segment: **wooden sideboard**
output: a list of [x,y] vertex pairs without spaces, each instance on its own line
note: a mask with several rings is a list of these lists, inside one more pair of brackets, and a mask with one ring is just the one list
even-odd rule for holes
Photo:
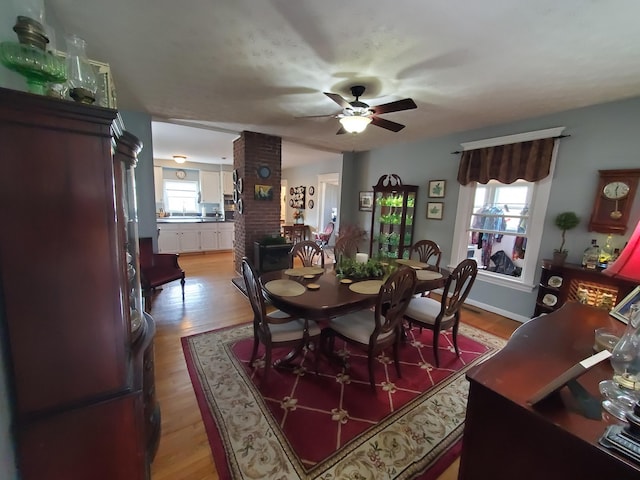
[[536,304],[533,315],[535,317],[544,313],[549,313],[555,311],[567,302],[578,302],[608,310],[630,293],[635,287],[634,283],[612,278],[604,274],[598,269],[588,269],[576,264],[566,263],[562,265],[556,265],[550,260],[543,260],[541,266],[541,273]]
[[[628,480],[640,478],[640,466],[600,446],[597,441],[608,425],[607,421],[587,419],[578,412],[575,401],[566,387],[533,407],[527,404],[528,399],[571,366],[593,354],[594,329],[605,326],[622,333],[624,325],[611,317],[604,310],[582,304],[569,302],[555,312],[531,320],[517,329],[505,347],[493,357],[470,370],[467,375],[470,385],[458,480],[529,480],[604,479]],[[598,382],[613,376],[613,369],[608,361],[597,364],[577,380],[594,397],[599,399]]]

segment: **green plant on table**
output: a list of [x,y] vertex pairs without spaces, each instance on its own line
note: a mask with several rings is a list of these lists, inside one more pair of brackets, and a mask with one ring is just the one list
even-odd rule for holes
[[340,278],[365,279],[370,278],[379,278],[385,275],[384,265],[378,260],[370,259],[365,263],[358,263],[355,259],[347,258],[343,258],[338,265],[336,269],[337,276]]

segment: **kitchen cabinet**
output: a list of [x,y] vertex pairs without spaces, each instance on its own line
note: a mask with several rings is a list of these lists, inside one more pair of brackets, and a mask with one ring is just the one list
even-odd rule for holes
[[373,188],[374,193],[371,226],[369,255],[373,258],[409,258],[413,239],[414,216],[416,204],[418,186],[412,185],[403,185],[401,179],[396,174],[382,176]]
[[233,176],[233,172],[229,171],[222,171],[222,185],[223,195],[233,195],[234,187]]
[[161,223],[158,224],[159,235],[158,240],[158,249],[159,253],[184,253],[223,250],[231,250],[233,246],[234,227],[233,223],[227,222],[197,222],[193,223],[177,223],[173,224]]
[[220,172],[204,171],[200,169],[199,177],[200,175],[200,192],[201,194],[200,203],[215,203],[222,204],[221,186],[221,181]]
[[[60,479],[73,480],[147,479],[159,433],[159,414],[153,387],[152,350],[154,330],[152,319],[143,313],[140,284],[134,168],[141,143],[117,125],[117,111],[0,88],[0,144],[3,150],[3,173],[0,177],[0,201],[5,205],[21,205],[2,213],[10,228],[0,229],[0,328],[12,401],[9,413],[18,466],[22,480]],[[24,215],[25,210],[37,206],[39,215]]]
[[222,223],[218,225],[218,239],[219,243],[218,245],[218,249],[223,250],[233,250],[234,232],[234,223]]
[[155,198],[155,202],[158,203],[163,204],[164,187],[163,168],[160,166],[154,166],[154,182]]

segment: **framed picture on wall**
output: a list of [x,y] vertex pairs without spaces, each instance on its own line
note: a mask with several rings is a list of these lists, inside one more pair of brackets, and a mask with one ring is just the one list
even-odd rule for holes
[[433,219],[442,220],[443,216],[443,212],[444,202],[427,202],[427,208],[426,219]]
[[621,321],[626,324],[629,322],[632,310],[631,307],[636,304],[639,309],[640,307],[640,286],[638,286],[628,295],[622,300],[610,311],[610,315]]
[[254,187],[254,200],[273,200],[273,186],[265,185],[260,185],[256,184]]
[[361,191],[359,194],[359,211],[372,211],[373,207],[373,191]]
[[428,196],[431,198],[445,198],[445,194],[446,180],[433,180],[429,181],[428,190]]

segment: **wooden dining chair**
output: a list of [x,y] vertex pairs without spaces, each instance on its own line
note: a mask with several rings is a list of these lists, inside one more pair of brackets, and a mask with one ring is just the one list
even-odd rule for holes
[[322,329],[321,344],[321,350],[327,352],[333,350],[335,337],[339,337],[349,343],[366,351],[368,359],[369,380],[371,387],[375,392],[374,361],[376,354],[389,347],[393,346],[393,355],[397,376],[401,377],[399,358],[399,349],[402,333],[402,323],[404,313],[412,297],[416,283],[416,272],[411,268],[406,267],[399,269],[392,273],[380,289],[374,311],[368,309],[362,310],[333,319],[326,328]]
[[266,382],[271,365],[272,349],[282,347],[291,347],[295,349],[302,349],[310,342],[315,345],[314,351],[317,351],[320,329],[316,323],[293,317],[279,310],[267,314],[262,288],[253,266],[245,256],[242,260],[242,272],[248,296],[254,315],[253,323],[254,341],[250,363],[253,368],[256,360],[259,344],[263,344],[265,348],[265,360],[264,373],[261,384]]
[[477,275],[477,262],[472,259],[465,259],[457,265],[447,279],[440,301],[427,297],[415,297],[411,299],[404,315],[410,326],[415,324],[422,328],[433,330],[433,348],[436,367],[439,367],[439,355],[438,344],[441,331],[451,329],[456,356],[459,356],[457,337],[460,319],[460,310],[469,293]]
[[322,248],[314,241],[305,240],[297,243],[293,246],[289,253],[290,261],[290,268],[293,268],[295,259],[297,258],[302,262],[302,266],[307,267],[313,266],[315,262],[319,259],[320,266],[324,267],[324,253]]
[[413,245],[413,246],[410,254],[417,253],[419,261],[425,263],[429,264],[428,269],[436,271],[439,271],[442,251],[441,250],[437,243],[431,240],[420,240]]

